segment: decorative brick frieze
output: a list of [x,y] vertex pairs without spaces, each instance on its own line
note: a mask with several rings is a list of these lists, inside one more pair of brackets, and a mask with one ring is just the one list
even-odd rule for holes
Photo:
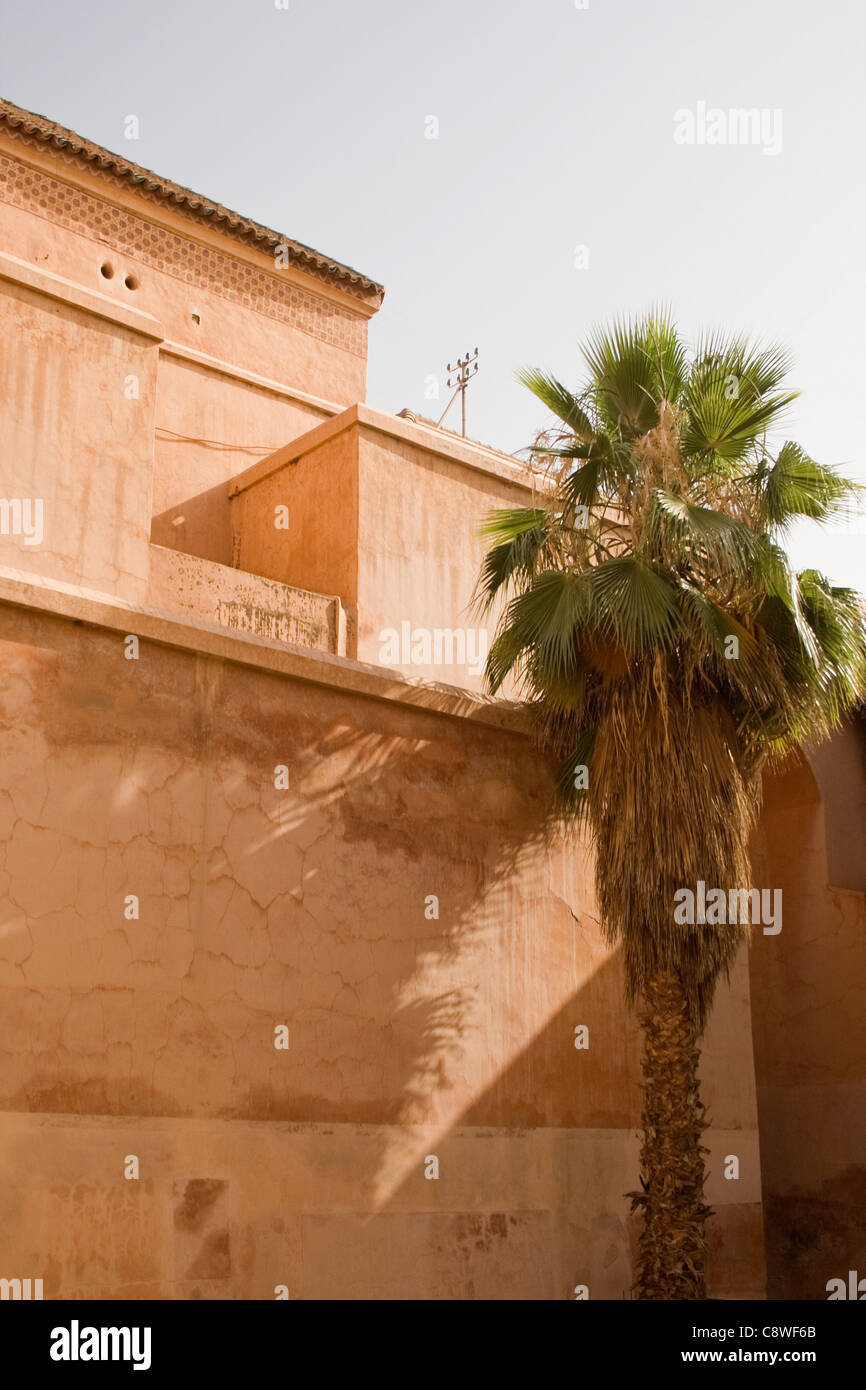
[[58,225],[104,243],[157,270],[291,326],[362,358],[366,355],[366,318],[279,278],[279,271],[271,274],[161,226],[51,176],[41,170],[0,154],[0,200],[34,213]]

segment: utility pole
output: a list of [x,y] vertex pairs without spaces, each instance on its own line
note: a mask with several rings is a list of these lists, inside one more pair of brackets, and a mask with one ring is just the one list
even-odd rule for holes
[[472,353],[467,352],[465,356],[457,359],[456,364],[447,363],[447,387],[454,388],[454,392],[437,424],[441,425],[458,393],[461,395],[462,418],[462,436],[466,437],[466,391],[469,383],[478,371],[478,350],[477,345]]

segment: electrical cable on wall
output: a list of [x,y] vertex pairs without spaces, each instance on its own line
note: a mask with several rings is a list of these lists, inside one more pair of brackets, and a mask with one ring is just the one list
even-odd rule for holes
[[157,433],[167,434],[179,440],[186,442],[192,442],[206,446],[242,451],[271,453],[275,452],[279,445],[261,445],[230,443],[223,441],[217,441],[186,435],[172,430],[167,427],[157,426],[155,428]]

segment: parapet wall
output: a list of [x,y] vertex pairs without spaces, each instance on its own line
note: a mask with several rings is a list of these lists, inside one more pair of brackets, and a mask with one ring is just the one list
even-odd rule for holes
[[[230,481],[231,527],[241,568],[291,584],[340,593],[348,614],[350,655],[423,679],[438,680],[476,691],[482,689],[485,658],[498,616],[478,614],[471,602],[485,547],[480,526],[495,509],[533,506],[542,482],[514,460],[448,434],[357,404],[254,464]],[[289,529],[281,534],[273,524],[278,507],[288,513]]]
[[152,545],[149,600],[155,608],[186,615],[208,623],[313,650],[346,655],[346,622],[340,599],[299,589],[178,551]]

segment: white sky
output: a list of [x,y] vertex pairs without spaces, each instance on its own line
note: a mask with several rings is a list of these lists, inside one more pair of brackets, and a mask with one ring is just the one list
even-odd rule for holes
[[[861,0],[594,0],[582,11],[570,0],[443,0],[421,5],[399,0],[292,0],[283,11],[271,0],[37,1],[0,0],[0,94],[386,283],[386,303],[371,325],[368,400],[387,411],[408,406],[435,417],[445,408],[444,363],[478,344],[481,368],[469,394],[469,434],[511,452],[526,444],[545,415],[512,376],[527,361],[580,384],[577,342],[596,321],[668,301],[688,336],[714,325],[784,341],[795,355],[793,383],[805,393],[792,412],[790,434],[820,460],[842,465],[864,482],[864,183],[866,11]],[[675,145],[674,112],[701,103],[720,108],[756,107],[782,111],[782,153],[767,156],[758,145]],[[861,535],[796,533],[793,557],[866,591],[866,522]],[[424,398],[429,375],[441,378],[441,402]],[[139,116],[140,140],[124,139],[124,118]],[[439,140],[425,139],[426,117],[439,119]],[[588,269],[574,268],[578,245],[588,247]],[[457,405],[447,422],[460,427]]]

